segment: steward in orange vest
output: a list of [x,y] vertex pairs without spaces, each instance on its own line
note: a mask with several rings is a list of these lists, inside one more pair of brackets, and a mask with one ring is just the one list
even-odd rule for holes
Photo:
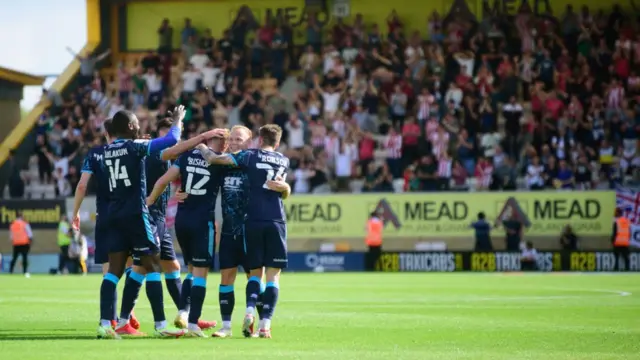
[[29,223],[24,220],[20,211],[17,212],[17,217],[10,225],[9,230],[10,236],[13,246],[13,256],[10,265],[10,273],[12,273],[17,262],[18,256],[22,256],[23,273],[29,278],[28,267],[28,256],[33,236],[33,234]]
[[384,224],[382,219],[374,212],[367,221],[365,242],[369,251],[365,255],[365,271],[374,271],[377,263],[381,255],[382,240]]
[[[612,241],[615,258],[615,265],[614,269],[617,271],[621,271],[628,270],[629,262],[629,249],[631,237],[631,222],[623,214],[621,209],[617,208],[615,212],[615,219],[613,229]],[[624,267],[621,263],[621,258],[624,259]]]

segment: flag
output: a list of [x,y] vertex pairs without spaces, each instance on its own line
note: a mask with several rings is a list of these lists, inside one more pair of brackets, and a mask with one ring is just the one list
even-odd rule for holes
[[640,192],[621,186],[616,186],[616,204],[617,208],[621,209],[624,215],[634,224],[640,224]]

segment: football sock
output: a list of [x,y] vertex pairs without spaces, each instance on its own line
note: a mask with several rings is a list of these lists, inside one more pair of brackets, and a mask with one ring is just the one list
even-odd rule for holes
[[223,328],[230,328],[231,318],[235,303],[234,285],[219,285],[219,302],[221,317],[223,324]]
[[163,294],[163,289],[161,279],[161,274],[157,272],[147,274],[146,281],[146,293],[148,298],[151,305],[153,315],[155,323],[160,323],[166,320],[164,311]]
[[252,276],[247,283],[246,288],[246,314],[253,314],[260,291],[261,285],[261,278],[254,276]]
[[116,296],[116,291],[119,278],[115,275],[111,273],[108,273],[104,275],[100,290],[100,312],[101,326],[110,326],[111,320],[113,317],[114,312],[113,308],[114,302],[114,296]]
[[193,281],[193,275],[189,272],[186,276],[182,285],[180,296],[179,310],[182,311],[189,312],[190,308],[191,300],[192,285]]
[[175,271],[173,272],[164,274],[166,287],[176,307],[180,310],[181,290],[182,284],[179,271]]
[[114,298],[112,306],[113,311],[113,315],[112,320],[117,320],[118,318],[118,300],[118,294],[117,289],[115,289],[114,294]]
[[128,321],[130,317],[132,311],[138,298],[141,286],[145,279],[145,275],[141,274],[134,271],[131,271],[126,279],[122,297],[122,301],[120,315],[120,321]]
[[189,312],[188,321],[189,325],[191,326],[195,325],[196,327],[201,314],[203,305],[206,295],[206,278],[202,277],[194,277],[191,295],[191,308]]
[[266,288],[263,297],[263,311],[264,321],[263,325],[265,329],[270,329],[270,322],[274,313],[275,308],[277,303],[279,292],[279,287],[278,283],[272,282],[267,282]]
[[260,291],[256,304],[256,309],[260,320],[261,319],[263,318],[263,304],[264,306],[263,299],[263,295],[265,291],[265,286],[262,282],[261,284]]

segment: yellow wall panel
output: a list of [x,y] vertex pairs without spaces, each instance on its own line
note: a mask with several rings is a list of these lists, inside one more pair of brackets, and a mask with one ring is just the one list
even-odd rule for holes
[[[304,39],[304,27],[306,23],[304,15],[304,0],[217,0],[209,2],[204,1],[186,2],[169,1],[153,2],[132,2],[127,5],[127,24],[128,32],[127,41],[129,50],[155,49],[158,45],[158,37],[156,31],[163,18],[168,18],[174,28],[174,44],[177,48],[180,43],[180,32],[184,23],[184,18],[188,17],[192,19],[195,27],[199,29],[211,28],[215,37],[219,37],[224,29],[228,28],[235,18],[239,9],[243,6],[248,6],[253,12],[257,20],[262,23],[267,13],[275,14],[278,9],[282,9],[296,29],[296,39]],[[427,32],[427,19],[433,11],[443,14],[449,13],[454,0],[395,0],[391,2],[376,0],[351,0],[351,14],[363,13],[367,24],[378,23],[383,31],[387,32],[386,19],[392,9],[396,10],[408,31],[419,31],[425,36]],[[582,5],[588,5],[594,13],[596,9],[610,9],[612,3],[592,0],[466,0],[467,6],[478,18],[486,11],[496,11],[501,14],[515,15],[523,2],[530,4],[534,11],[545,12],[548,8],[557,17],[562,16],[568,3],[573,4],[577,9]],[[320,19],[330,23],[334,20],[330,10],[320,14]]]

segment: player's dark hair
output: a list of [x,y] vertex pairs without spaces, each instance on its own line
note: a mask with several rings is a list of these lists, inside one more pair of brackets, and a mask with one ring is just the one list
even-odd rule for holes
[[16,218],[22,218],[23,216],[23,212],[21,210],[17,210],[16,213]]
[[479,212],[478,215],[477,214],[479,220],[484,220],[486,217],[484,212]]
[[268,124],[260,127],[259,131],[259,135],[262,139],[263,145],[268,146],[276,146],[280,141],[282,135],[282,131],[281,127],[275,124]]
[[112,119],[109,118],[104,121],[103,126],[105,133],[110,136],[112,135]]
[[371,213],[370,212],[370,217],[377,217],[378,215],[379,214],[375,211]]
[[111,126],[111,135],[118,138],[129,139],[134,139],[138,137],[139,125],[137,117],[132,112],[125,110],[120,110],[113,116]]
[[159,131],[163,129],[170,129],[173,124],[173,119],[172,119],[168,117],[164,117],[166,118],[162,118],[157,121],[156,126],[157,131]]
[[622,210],[621,208],[617,208],[616,207],[614,216],[617,217],[621,217],[622,215]]

